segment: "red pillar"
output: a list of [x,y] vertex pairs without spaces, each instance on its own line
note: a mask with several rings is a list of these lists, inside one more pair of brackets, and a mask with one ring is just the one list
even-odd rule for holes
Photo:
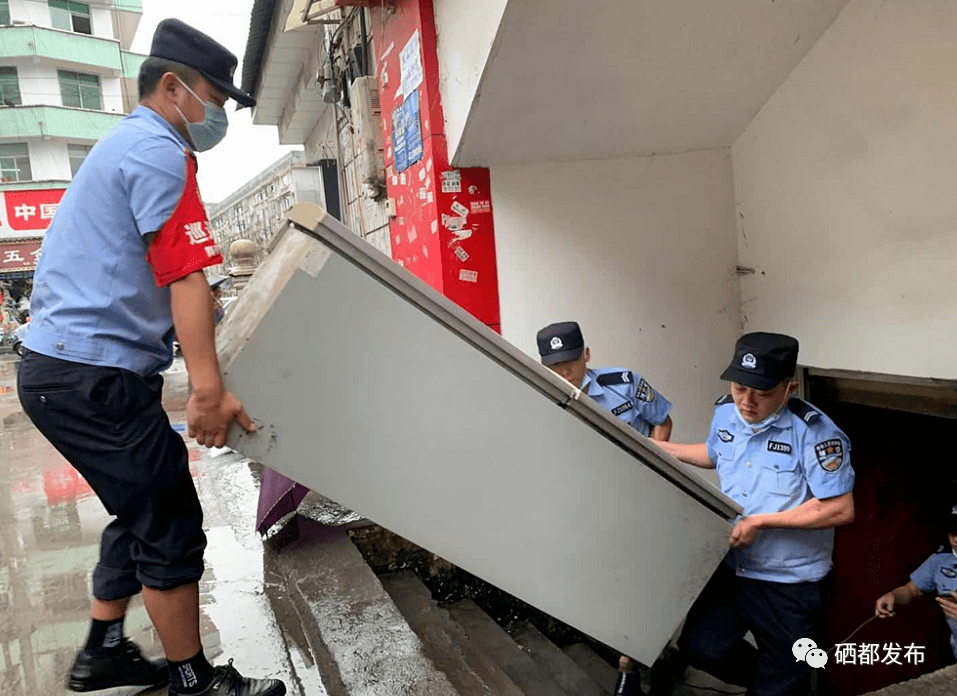
[[[440,94],[435,25],[432,0],[399,0],[389,3],[391,10],[377,6],[370,9],[382,114],[388,196],[394,201],[396,215],[390,222],[392,258],[496,331],[501,331],[489,172],[486,168],[451,169]],[[417,127],[421,135],[421,150],[418,146]],[[413,107],[418,99],[418,119]]]

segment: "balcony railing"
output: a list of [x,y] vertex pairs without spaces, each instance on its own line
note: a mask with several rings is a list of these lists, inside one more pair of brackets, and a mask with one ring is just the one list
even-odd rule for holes
[[68,138],[72,140],[97,140],[110,128],[121,120],[125,115],[59,106],[13,106],[0,108],[0,132],[7,138],[26,138],[35,137]]

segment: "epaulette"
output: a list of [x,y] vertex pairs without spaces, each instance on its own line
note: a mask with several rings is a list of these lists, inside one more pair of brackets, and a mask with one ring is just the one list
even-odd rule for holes
[[799,398],[791,398],[788,403],[788,409],[806,423],[810,425],[820,418],[821,413]]
[[716,401],[715,404],[717,406],[726,404],[733,403],[733,397],[729,394],[725,394]]
[[598,384],[603,386],[623,384],[629,384],[634,382],[632,371],[624,370],[622,371],[617,371],[599,375],[596,380]]
[[952,552],[951,548],[949,546],[941,545],[940,545],[936,551],[933,553],[937,554],[942,553],[951,554]]

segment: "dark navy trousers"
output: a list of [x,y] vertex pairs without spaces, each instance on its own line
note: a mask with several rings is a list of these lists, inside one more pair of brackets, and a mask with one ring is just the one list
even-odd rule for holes
[[181,436],[172,428],[161,403],[163,379],[159,375],[144,377],[125,369],[76,363],[28,351],[20,364],[17,389],[23,409],[39,430],[86,480],[113,518],[102,533],[100,558],[93,574],[93,595],[102,600],[122,599],[137,594],[143,586],[158,589],[168,589],[199,580],[203,572],[203,554],[206,544],[201,506],[189,471],[187,450]]
[[[799,638],[811,638],[821,646],[823,611],[822,589],[824,581],[789,584],[738,577],[727,563],[722,563],[690,610],[678,646],[688,663],[728,683],[748,687],[750,696],[807,696],[811,691],[811,668],[805,662],[796,660],[792,652],[793,645]],[[750,629],[757,644],[757,650],[743,638]]]

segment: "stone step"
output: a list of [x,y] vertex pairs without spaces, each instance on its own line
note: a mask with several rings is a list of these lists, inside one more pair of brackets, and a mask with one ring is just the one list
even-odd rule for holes
[[578,696],[566,692],[525,652],[516,644],[514,640],[479,607],[470,598],[451,604],[448,608],[450,615],[464,630],[471,642],[477,645],[482,652],[499,665],[526,696]]
[[419,637],[423,644],[425,653],[437,668],[443,671],[461,696],[524,696],[522,692],[495,662],[478,650],[459,624],[451,618],[448,611],[438,606],[421,580],[410,570],[381,575],[379,579],[410,627]]
[[583,643],[577,643],[567,647],[564,651],[605,693],[612,694],[617,681],[617,669],[609,664],[589,647]]
[[535,662],[548,674],[553,678],[566,693],[581,696],[607,696],[608,692],[600,688],[571,658],[528,622],[520,622],[509,632],[517,644],[526,650]]
[[343,529],[323,526],[306,519],[298,519],[300,537],[282,549],[281,553],[267,552],[266,562],[267,580],[283,583],[302,623],[304,636],[321,674],[324,689],[329,696],[391,696],[396,693],[411,696],[460,696],[443,672],[437,669],[425,653],[423,645]]

